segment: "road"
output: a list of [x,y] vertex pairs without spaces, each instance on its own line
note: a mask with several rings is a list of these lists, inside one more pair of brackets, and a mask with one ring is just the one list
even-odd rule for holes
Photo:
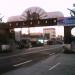
[[[73,54],[66,54],[58,53],[60,54],[56,54],[48,57],[48,58],[38,62],[38,63],[35,64],[28,67],[25,66],[25,65],[19,68],[8,72],[4,74],[1,75],[75,75],[75,55]],[[31,63],[30,61],[29,64]]]
[[[52,46],[46,47],[42,48],[44,47],[36,48],[32,48],[24,51],[24,52],[16,54],[10,56],[6,56],[0,57],[0,74],[7,75],[22,75],[24,74],[25,75],[30,75],[33,69],[36,68],[36,70],[38,66],[35,66],[36,65],[40,64],[39,65],[39,66],[43,66],[42,67],[46,64],[42,65],[41,65],[40,61],[41,62],[45,61],[46,63],[46,61],[49,57],[53,58],[51,56],[58,54],[56,53],[61,53],[62,51],[62,45],[55,45],[57,46]],[[17,74],[17,72],[16,69],[17,70],[22,68],[26,68],[24,69],[31,68],[32,70],[31,69],[28,73],[30,72],[30,74],[25,74],[23,72],[23,74]],[[38,67],[38,71],[36,73],[39,71],[41,73],[40,67],[39,69]],[[14,74],[13,74],[12,70],[13,71],[16,71],[16,73]],[[57,63],[56,66],[60,64],[61,63]],[[33,72],[32,75],[35,75]],[[34,66],[34,68],[32,67]],[[21,71],[23,70],[19,70]],[[28,72],[24,72],[26,73]]]

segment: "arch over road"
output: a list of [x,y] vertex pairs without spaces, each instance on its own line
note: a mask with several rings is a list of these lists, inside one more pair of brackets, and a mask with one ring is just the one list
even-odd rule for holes
[[[42,9],[38,7],[32,7],[30,8],[29,8],[23,12],[20,16],[17,16],[9,18],[7,23],[3,24],[4,25],[5,25],[3,28],[2,23],[0,27],[1,28],[5,29],[4,28],[6,29],[9,30],[9,34],[11,34],[10,28],[11,29],[16,28],[27,27],[31,27],[46,26],[54,26],[52,25],[57,26],[55,25],[60,24],[64,26],[64,43],[67,44],[71,44],[72,40],[71,30],[74,26],[75,28],[75,18],[73,17],[74,18],[70,17],[65,18],[61,13],[59,16],[57,15],[58,13],[56,15],[56,11],[52,17],[52,14],[54,13],[51,13],[46,12]],[[31,10],[34,9],[33,11]],[[50,17],[49,15],[50,14]]]

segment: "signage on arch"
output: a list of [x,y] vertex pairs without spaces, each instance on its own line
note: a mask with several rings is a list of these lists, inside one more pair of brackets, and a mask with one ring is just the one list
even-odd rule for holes
[[65,17],[63,18],[58,20],[58,24],[63,24],[65,26],[70,26],[75,25],[75,17]]

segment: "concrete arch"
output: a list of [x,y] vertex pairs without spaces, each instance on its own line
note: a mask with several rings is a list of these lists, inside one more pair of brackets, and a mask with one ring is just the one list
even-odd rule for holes
[[70,44],[75,38],[75,37],[72,36],[71,31],[73,27],[74,29],[75,26],[64,26],[64,43],[66,44]]

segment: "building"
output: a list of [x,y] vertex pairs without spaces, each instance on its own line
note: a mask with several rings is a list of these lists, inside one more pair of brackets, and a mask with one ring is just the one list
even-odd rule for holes
[[64,40],[64,37],[62,35],[58,35],[57,38],[57,40],[62,41]]
[[28,35],[27,34],[23,34],[22,37],[22,39],[30,38],[32,42],[33,41],[37,41],[39,39],[43,39],[43,33],[32,33]]
[[56,33],[55,28],[45,28],[43,29],[44,37],[45,39],[50,40],[56,39]]

